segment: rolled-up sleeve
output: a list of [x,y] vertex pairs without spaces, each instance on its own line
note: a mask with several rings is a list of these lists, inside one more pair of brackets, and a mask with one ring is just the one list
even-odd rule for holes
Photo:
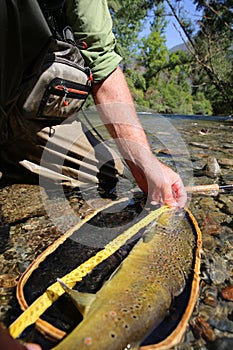
[[108,8],[107,1],[103,0],[66,0],[66,12],[68,23],[73,29],[76,41],[79,42],[85,41],[87,45],[86,49],[80,50],[83,56],[86,64],[91,68],[94,80],[96,82],[103,80],[118,66],[122,59],[118,50],[115,36],[112,31],[112,19]]

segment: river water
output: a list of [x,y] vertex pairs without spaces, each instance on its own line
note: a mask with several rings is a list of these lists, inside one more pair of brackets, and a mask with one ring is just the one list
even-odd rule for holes
[[[195,216],[202,231],[203,239],[201,274],[200,295],[191,319],[183,342],[174,349],[224,349],[228,350],[233,348],[233,224],[232,216],[233,212],[233,193],[231,189],[225,192],[207,192],[195,194],[189,194],[188,205],[190,209]],[[182,116],[177,115],[163,116],[154,114],[150,112],[139,112],[139,117],[146,132],[153,151],[160,160],[180,174],[186,186],[217,184],[221,186],[233,184],[233,121],[226,117]],[[0,229],[1,238],[0,277],[1,305],[0,310],[1,321],[7,325],[11,322],[15,301],[14,291],[20,274],[24,271],[28,264],[61,234],[49,221],[40,199],[40,193],[37,186],[13,185],[0,189],[1,216]],[[92,110],[86,114],[97,130],[106,138],[110,138]],[[56,198],[56,211],[57,219],[63,222],[68,220],[61,203]],[[84,215],[89,210],[77,198],[73,198],[73,206]],[[128,190],[126,182],[126,188],[120,186],[119,191]]]

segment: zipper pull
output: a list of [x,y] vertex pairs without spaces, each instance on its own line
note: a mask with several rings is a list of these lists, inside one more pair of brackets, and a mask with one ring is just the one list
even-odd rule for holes
[[66,97],[68,93],[68,89],[64,86],[64,92],[65,92],[63,104],[65,105],[63,106],[68,106],[69,105],[69,101],[65,99],[67,98]]

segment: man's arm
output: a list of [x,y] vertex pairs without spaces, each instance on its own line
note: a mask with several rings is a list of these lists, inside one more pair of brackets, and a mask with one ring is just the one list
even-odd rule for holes
[[152,153],[144,131],[137,116],[129,89],[124,76],[119,67],[121,57],[117,49],[116,40],[112,31],[112,22],[108,7],[107,0],[98,1],[90,0],[66,0],[66,14],[69,24],[73,29],[77,42],[85,41],[87,44],[87,49],[81,51],[86,63],[92,70],[94,81],[93,96],[101,117],[107,128],[112,136],[116,141],[123,156],[126,160],[138,184],[143,191],[147,192],[152,203],[161,202],[165,204],[183,206],[186,201],[186,195],[183,184],[179,176],[169,168],[160,163]]
[[171,169],[162,164],[153,154],[142,126],[137,115],[131,95],[126,81],[124,75],[119,67],[118,67],[103,81],[94,85],[93,90],[93,97],[99,113],[109,132],[117,143],[119,149],[126,161],[137,183],[142,190],[147,193],[152,204],[161,203],[168,205],[184,207],[187,199],[186,193],[180,176]]

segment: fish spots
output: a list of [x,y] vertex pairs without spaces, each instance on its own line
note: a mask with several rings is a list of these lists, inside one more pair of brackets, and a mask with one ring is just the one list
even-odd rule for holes
[[149,275],[145,275],[147,276],[145,277],[147,280],[152,282],[153,281],[153,277]]
[[148,257],[148,259],[150,262],[154,262],[155,260],[155,256],[152,254],[151,253]]
[[121,311],[123,314],[128,313],[130,311],[126,308],[122,308]]
[[90,337],[86,337],[84,340],[84,345],[91,346],[92,344],[92,338]]
[[117,312],[113,310],[112,309],[109,313],[110,316],[112,317],[116,317],[117,316]]
[[111,333],[110,331],[109,336],[111,339],[115,339],[117,337],[116,333],[112,332]]

